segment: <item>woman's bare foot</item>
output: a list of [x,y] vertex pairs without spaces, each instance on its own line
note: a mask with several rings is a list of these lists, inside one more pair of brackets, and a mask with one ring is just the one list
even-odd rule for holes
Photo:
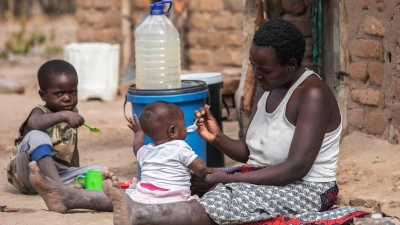
[[121,188],[117,177],[111,172],[106,168],[102,169],[103,185],[103,191],[111,201],[113,206],[113,219],[114,225],[136,224],[132,215],[132,210],[134,206],[133,200],[126,194],[124,192]]
[[29,179],[32,185],[37,191],[40,194],[49,210],[52,211],[62,213],[66,213],[67,209],[62,193],[65,194],[65,188],[61,185],[50,179],[44,176],[41,172],[35,161],[29,163],[30,172]]

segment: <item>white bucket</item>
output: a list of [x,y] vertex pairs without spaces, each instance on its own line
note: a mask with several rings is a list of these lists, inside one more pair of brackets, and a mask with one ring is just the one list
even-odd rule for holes
[[224,82],[223,81],[223,79],[221,73],[217,72],[206,72],[202,73],[198,73],[182,74],[181,76],[181,80],[200,80],[204,81],[208,85],[220,83]]
[[120,46],[117,44],[114,45],[106,43],[72,43],[64,46],[64,59],[72,64],[76,69],[78,76],[78,100],[87,100],[90,98],[98,98],[104,101],[111,101],[115,99],[118,90],[119,70],[119,64]]

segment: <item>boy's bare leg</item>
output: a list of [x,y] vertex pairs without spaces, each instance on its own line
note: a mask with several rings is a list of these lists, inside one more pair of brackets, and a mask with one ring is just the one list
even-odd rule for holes
[[151,224],[155,225],[159,224],[168,225],[177,225],[181,224],[185,225],[190,224],[203,224],[201,225],[215,224],[202,207],[196,200],[164,204],[143,204],[135,202],[127,195],[124,192],[120,187],[118,178],[105,167],[102,172],[103,178],[103,191],[110,199],[114,207],[113,216],[114,224]]
[[58,183],[44,176],[41,172],[35,161],[29,162],[30,174],[29,178],[31,183],[41,196],[45,202],[50,211],[65,213],[70,209],[85,209],[101,211],[112,211],[113,207],[110,201],[104,193],[103,191],[90,191],[82,189],[75,189],[67,186],[61,183]]
[[38,166],[42,174],[47,177],[57,182],[62,184],[63,183],[58,173],[53,160],[51,156],[44,156],[37,162],[37,166]]

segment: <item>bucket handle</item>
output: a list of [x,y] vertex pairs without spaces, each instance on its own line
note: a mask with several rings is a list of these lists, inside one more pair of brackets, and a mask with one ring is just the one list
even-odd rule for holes
[[222,98],[222,103],[224,106],[227,112],[227,116],[225,117],[221,117],[221,121],[223,121],[228,120],[228,119],[230,116],[230,110],[225,100]]
[[124,118],[125,116],[126,120],[130,123],[130,121],[126,115],[125,110],[127,102],[127,93],[125,96],[125,100],[123,106]]

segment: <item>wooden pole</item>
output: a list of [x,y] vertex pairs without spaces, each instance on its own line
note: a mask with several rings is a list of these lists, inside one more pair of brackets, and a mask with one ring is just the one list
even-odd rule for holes
[[130,0],[122,0],[121,3],[121,15],[122,21],[121,26],[122,36],[121,57],[122,57],[121,62],[120,78],[119,80],[121,81],[123,77],[125,72],[128,68],[130,63],[131,58],[132,46],[131,42],[132,42],[131,18],[131,9]]
[[249,64],[249,50],[251,46],[254,33],[265,21],[264,10],[264,5],[263,0],[244,0],[245,7],[244,12],[244,55],[242,65],[242,71],[240,84],[238,89],[235,94],[235,103],[237,107],[238,117],[240,130],[239,133],[239,138],[242,139],[246,131],[250,121],[251,113],[254,103],[254,96],[256,88],[256,82],[254,78],[254,73],[252,68]]
[[[341,72],[346,72],[344,73],[349,74],[349,69],[350,59],[348,42],[347,21],[347,14],[345,4],[345,0],[340,0],[339,5],[339,16],[340,38],[340,63],[339,67]],[[338,103],[342,118],[342,125],[341,140],[343,140],[343,137],[347,135],[348,125],[348,117],[347,119],[349,88],[350,90],[349,83],[349,76],[344,76],[340,83],[339,88],[339,92],[337,97]]]

